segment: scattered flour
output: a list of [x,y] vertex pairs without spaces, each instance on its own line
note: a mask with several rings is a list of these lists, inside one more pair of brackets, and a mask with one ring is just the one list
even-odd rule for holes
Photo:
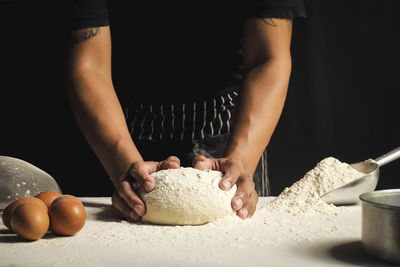
[[[133,257],[137,266],[150,266],[151,261],[157,266],[159,259],[164,259],[164,264],[174,266],[265,266],[265,262],[251,265],[252,262],[262,258],[261,254],[257,257],[243,259],[242,252],[257,250],[267,252],[276,249],[282,250],[310,246],[321,241],[325,242],[345,239],[359,240],[361,211],[359,206],[336,207],[325,203],[320,198],[324,193],[363,175],[354,170],[347,164],[331,157],[321,161],[301,179],[285,190],[276,198],[262,198],[253,217],[244,221],[234,215],[224,217],[203,225],[173,226],[119,221],[113,216],[110,207],[110,198],[92,200],[82,198],[88,213],[88,219],[83,230],[73,237],[59,237],[50,235],[35,242],[12,242],[2,247],[1,257],[11,259],[21,258],[20,253],[24,252],[23,258],[29,257],[33,266],[65,266],[65,261],[60,260],[60,255],[69,260],[70,265],[89,266],[100,265],[114,256],[109,251],[114,250],[125,251],[126,257]],[[37,251],[46,251],[46,257],[37,257]],[[113,262],[117,261],[115,256]]]
[[[142,196],[146,203],[148,210],[147,214],[143,217],[143,221],[164,224],[203,224],[225,216],[231,214],[230,202],[237,188],[226,192],[219,189],[218,184],[222,177],[221,172],[211,171],[202,171],[191,168],[181,168],[160,171],[151,175],[156,182],[157,186],[155,190]],[[347,164],[333,157],[329,157],[322,160],[302,178],[286,189],[273,201],[262,206],[258,212],[264,213],[281,212],[287,212],[295,216],[308,212],[330,213],[334,214],[338,212],[339,208],[322,200],[321,196],[330,191],[365,175]],[[237,219],[234,215],[229,217]]]

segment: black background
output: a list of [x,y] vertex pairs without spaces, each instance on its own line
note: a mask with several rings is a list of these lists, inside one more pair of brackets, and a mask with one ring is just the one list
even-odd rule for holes
[[[400,6],[396,0],[344,0],[328,1],[306,0],[308,18],[295,20],[292,46],[293,68],[287,99],[281,119],[269,145],[269,170],[273,195],[279,194],[281,190],[300,178],[319,161],[325,157],[332,156],[349,163],[377,157],[400,145],[399,77],[400,47],[398,11]],[[19,3],[12,1],[0,1],[0,119],[0,154],[20,158],[37,166],[52,175],[60,185],[64,192],[81,196],[109,196],[113,189],[102,167],[78,129],[66,99],[63,74],[64,44],[63,7],[43,2],[29,3]],[[382,167],[378,189],[400,188],[400,159]]]

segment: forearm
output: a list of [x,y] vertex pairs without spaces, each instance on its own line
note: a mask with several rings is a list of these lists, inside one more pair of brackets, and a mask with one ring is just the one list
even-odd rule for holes
[[259,64],[247,72],[243,81],[241,88],[239,102],[235,112],[234,125],[225,153],[226,157],[237,159],[243,163],[245,169],[253,174],[262,153],[268,144],[277,124],[284,105],[291,69],[291,61],[289,57],[285,59],[275,59]]
[[125,119],[119,102],[116,94],[114,90],[110,76],[103,73],[88,72],[85,68],[76,70],[71,74],[70,83],[68,87],[68,94],[71,106],[79,126],[83,134],[91,147],[101,162],[113,182],[121,175],[127,171],[132,162],[137,161],[142,159],[132,140],[126,125]]

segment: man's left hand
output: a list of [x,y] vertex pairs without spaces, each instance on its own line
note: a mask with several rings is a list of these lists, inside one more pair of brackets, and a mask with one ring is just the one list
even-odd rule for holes
[[227,191],[231,189],[234,184],[237,184],[237,190],[235,195],[232,200],[232,208],[240,218],[245,219],[250,217],[254,214],[258,200],[258,195],[255,190],[255,185],[253,181],[253,175],[245,170],[241,161],[235,159],[223,158],[212,159],[198,154],[193,161],[193,167],[202,170],[215,170],[220,171],[224,174],[219,186],[222,190]]

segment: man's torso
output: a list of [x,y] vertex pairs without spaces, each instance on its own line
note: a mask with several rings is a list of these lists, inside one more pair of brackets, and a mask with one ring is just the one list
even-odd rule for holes
[[243,16],[239,6],[235,6],[227,1],[213,1],[187,2],[183,5],[169,2],[153,2],[147,1],[124,7],[122,2],[109,2],[109,12],[113,51],[112,55],[113,65],[113,78],[116,89],[123,99],[130,99],[140,103],[170,103],[189,102],[213,98],[227,87],[239,84],[242,76],[241,37]]

